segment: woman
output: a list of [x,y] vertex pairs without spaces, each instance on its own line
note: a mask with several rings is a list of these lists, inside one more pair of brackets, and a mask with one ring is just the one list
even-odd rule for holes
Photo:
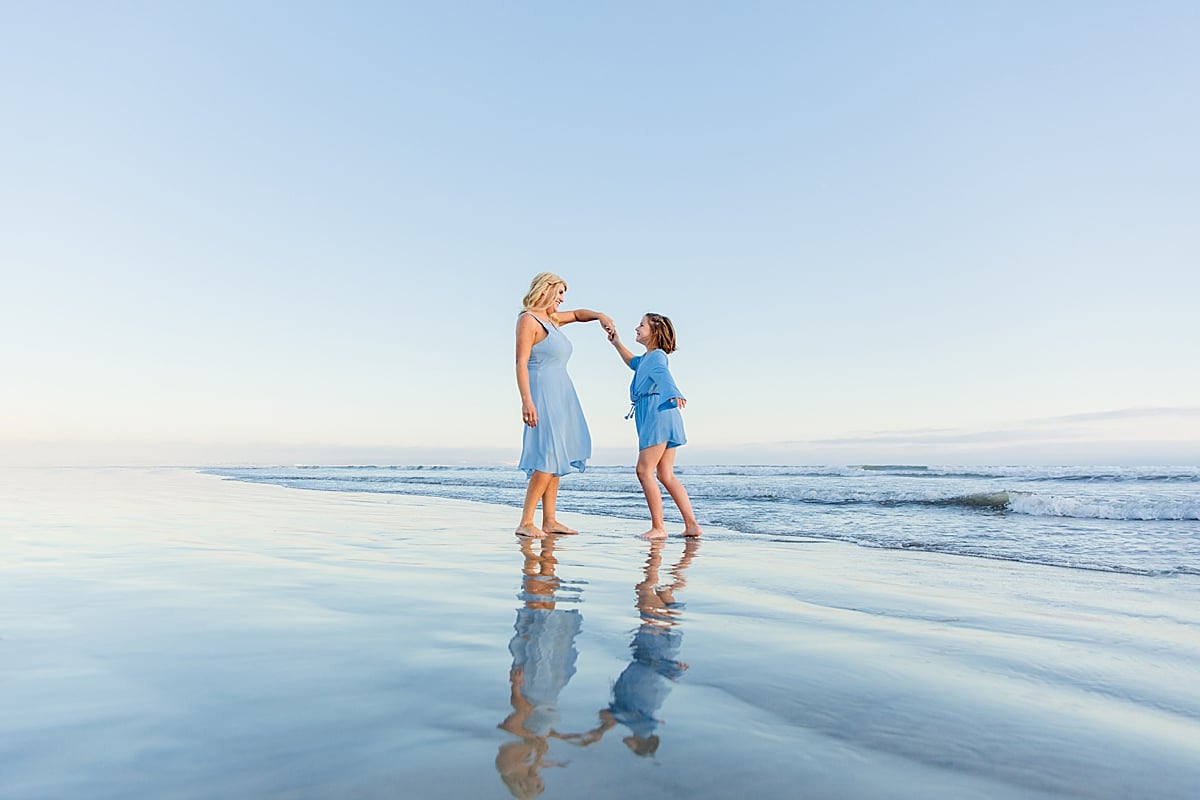
[[[607,315],[587,309],[558,311],[567,289],[565,281],[554,273],[543,272],[533,278],[516,325],[516,379],[521,398],[524,427],[523,446],[519,467],[526,472],[528,482],[521,521],[515,532],[520,536],[542,538],[548,533],[577,533],[556,520],[556,502],[560,476],[570,472],[583,471],[591,454],[590,436],[580,403],[565,366],[573,350],[570,342],[559,329],[563,325],[575,322],[599,321],[607,333],[613,329],[613,322]],[[534,526],[534,514],[540,501],[542,508],[542,526]]]

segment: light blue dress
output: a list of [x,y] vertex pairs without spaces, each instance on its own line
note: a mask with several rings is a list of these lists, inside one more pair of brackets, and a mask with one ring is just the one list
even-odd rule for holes
[[659,723],[657,713],[671,690],[671,683],[678,680],[686,667],[678,659],[683,633],[676,629],[644,624],[635,635],[632,645],[633,658],[612,687],[612,699],[609,709],[617,720],[630,728],[635,736],[646,738],[653,734]]
[[676,385],[670,373],[666,354],[659,348],[642,355],[632,358],[629,365],[635,372],[630,388],[630,398],[638,432],[639,450],[664,443],[671,449],[687,443],[681,414],[673,398],[684,397]]
[[546,323],[530,314],[547,331],[547,336],[532,347],[528,363],[531,398],[537,410],[537,427],[525,426],[519,467],[530,477],[535,470],[557,476],[583,471],[591,454],[591,438],[580,402],[566,367],[573,350],[572,345],[558,327]]
[[568,610],[524,607],[518,609],[514,636],[509,645],[514,667],[521,667],[523,675],[521,694],[534,707],[524,727],[544,736],[559,720],[557,709],[559,695],[576,671],[577,650],[574,642],[581,629],[582,617],[577,609]]

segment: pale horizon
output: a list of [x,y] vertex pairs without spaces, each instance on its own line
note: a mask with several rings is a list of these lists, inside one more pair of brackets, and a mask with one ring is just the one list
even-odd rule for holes
[[[1200,465],[1200,448],[1195,431],[1200,421],[1200,408],[1167,408],[1163,409],[1132,409],[1043,420],[1023,420],[995,430],[952,429],[860,432],[818,440],[728,445],[688,445],[682,452],[681,465],[803,465],[846,466],[870,464],[1074,466],[1171,467]],[[359,465],[420,465],[509,466],[515,469],[520,447],[466,447],[259,442],[112,441],[96,440],[88,442],[54,441],[6,442],[0,462],[2,467],[95,466],[257,466],[303,464],[334,466]],[[1160,437],[1094,439],[1094,423],[1098,419],[1138,422],[1144,434],[1156,429]],[[635,459],[629,447],[595,446],[591,465],[630,465]],[[1129,425],[1123,429],[1110,426],[1109,435],[1130,434]]]

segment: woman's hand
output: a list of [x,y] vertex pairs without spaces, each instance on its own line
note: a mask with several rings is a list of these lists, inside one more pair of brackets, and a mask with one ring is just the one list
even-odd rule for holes
[[671,398],[674,402],[677,408],[682,409],[686,407],[687,402],[685,398],[680,397]]
[[608,315],[598,312],[597,317],[604,331],[610,335],[615,329],[615,325],[612,319]]
[[531,401],[525,401],[522,405],[522,417],[524,424],[530,427],[536,427],[538,418],[535,404]]

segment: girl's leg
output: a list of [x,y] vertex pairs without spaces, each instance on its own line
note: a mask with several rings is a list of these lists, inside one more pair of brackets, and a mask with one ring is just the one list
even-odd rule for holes
[[533,538],[541,538],[545,536],[545,532],[533,524],[534,515],[539,501],[545,495],[549,481],[555,477],[549,473],[534,471],[530,477],[524,501],[521,521],[516,530],[516,534]]
[[557,521],[556,516],[556,503],[560,479],[560,476],[552,476],[550,481],[541,499],[542,513],[542,530],[548,533],[574,534],[579,532]]
[[666,442],[640,450],[636,470],[637,476],[643,490],[650,513],[652,528],[641,536],[648,539],[657,539],[666,538],[667,534],[664,524],[661,493],[655,479],[655,472],[659,462],[666,450]]
[[658,478],[675,502],[684,520],[685,529],[682,535],[692,537],[700,536],[702,531],[695,518],[687,491],[682,483],[675,475],[673,470],[677,448],[667,448],[657,465],[657,472]]

